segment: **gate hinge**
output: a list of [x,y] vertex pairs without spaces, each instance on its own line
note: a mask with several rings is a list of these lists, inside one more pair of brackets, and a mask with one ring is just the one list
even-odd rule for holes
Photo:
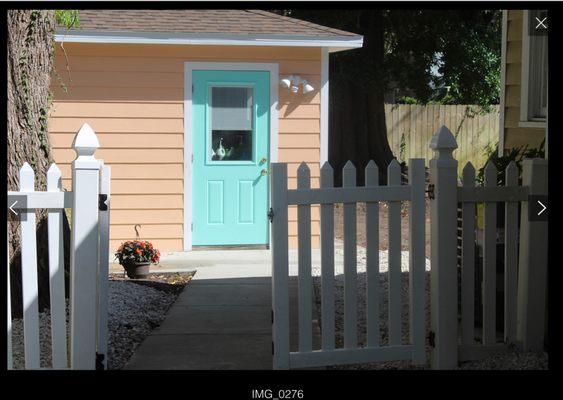
[[427,337],[429,345],[429,346],[433,348],[435,347],[435,332],[431,331],[430,330]]
[[98,370],[103,370],[105,369],[104,364],[105,355],[100,353],[97,353],[96,351],[96,364],[95,369]]
[[435,185],[433,184],[429,184],[427,189],[426,192],[427,194],[428,192],[428,198],[430,199],[434,199],[435,197]]
[[108,195],[106,194],[99,194],[99,210],[102,211],[107,211],[108,209],[108,207],[106,203]]
[[270,207],[268,212],[267,215],[270,222],[271,223],[273,222],[274,212],[273,213],[273,208]]

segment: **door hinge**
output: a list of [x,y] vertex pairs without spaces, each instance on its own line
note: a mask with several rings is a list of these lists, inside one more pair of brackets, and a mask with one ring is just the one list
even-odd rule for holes
[[273,221],[274,213],[273,208],[270,207],[268,212],[267,215],[270,222],[271,224]]
[[275,311],[271,310],[271,324],[275,323],[274,322],[274,312]]
[[192,222],[190,227],[191,229],[192,232],[193,230],[193,222]]
[[105,355],[96,352],[95,357],[96,357],[95,364],[95,369],[98,370],[103,370],[105,369],[104,364]]
[[99,202],[98,206],[100,211],[106,211],[108,210],[108,206],[106,203],[108,195],[106,194],[99,194]]
[[274,355],[274,343],[272,340],[271,345],[271,354]]
[[435,185],[433,184],[429,184],[427,188],[426,193],[428,193],[428,198],[430,199],[434,199],[435,197]]
[[435,333],[433,331],[429,331],[429,332],[427,337],[429,346],[433,348],[435,347]]
[[194,91],[194,86],[192,83],[192,94]]

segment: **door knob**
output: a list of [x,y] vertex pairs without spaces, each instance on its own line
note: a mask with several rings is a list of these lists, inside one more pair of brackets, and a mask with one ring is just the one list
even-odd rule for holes
[[264,176],[268,174],[268,171],[266,169],[262,169],[261,174],[261,176]]
[[263,164],[267,162],[267,160],[264,156],[260,161],[260,164]]

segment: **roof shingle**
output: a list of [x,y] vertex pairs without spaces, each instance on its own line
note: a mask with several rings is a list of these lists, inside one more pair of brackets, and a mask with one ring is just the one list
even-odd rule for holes
[[214,9],[208,10],[195,9],[191,10],[79,10],[80,26],[72,30],[87,31],[128,32],[195,33],[265,35],[283,35],[311,37],[359,37],[360,35],[265,11],[261,10],[222,10]]

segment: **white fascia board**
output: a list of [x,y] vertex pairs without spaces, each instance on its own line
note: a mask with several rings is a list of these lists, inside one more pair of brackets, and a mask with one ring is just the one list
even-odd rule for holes
[[57,30],[54,41],[69,43],[102,43],[125,44],[158,44],[181,45],[229,45],[252,46],[285,46],[308,47],[327,47],[332,52],[362,47],[363,43],[363,37],[359,35],[355,36],[339,36],[313,37],[290,35],[246,35],[234,34],[230,35],[220,34],[200,34],[128,32],[77,31]]

